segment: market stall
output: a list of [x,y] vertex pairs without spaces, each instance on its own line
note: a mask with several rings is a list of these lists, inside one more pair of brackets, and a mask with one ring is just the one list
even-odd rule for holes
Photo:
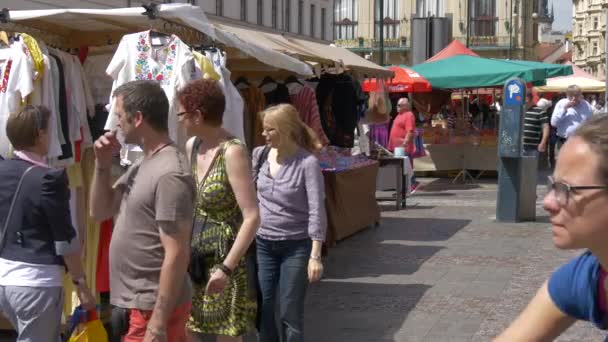
[[[91,145],[95,138],[114,125],[107,107],[112,89],[121,84],[136,79],[156,79],[165,90],[171,102],[170,133],[176,141],[183,143],[186,138],[176,125],[174,94],[188,79],[211,78],[222,83],[229,103],[224,116],[227,128],[251,147],[259,145],[259,123],[255,120],[257,112],[274,103],[290,102],[300,110],[303,120],[325,138],[327,143],[349,145],[347,129],[329,130],[326,122],[336,118],[328,115],[343,115],[339,121],[347,125],[357,118],[357,76],[370,73],[379,77],[390,77],[393,73],[343,49],[284,38],[279,47],[264,41],[259,37],[277,38],[263,32],[253,38],[210,22],[200,8],[183,4],[165,4],[134,8],[103,10],[61,9],[55,10],[5,11],[0,18],[0,31],[6,31],[12,39],[10,44],[21,44],[22,49],[4,49],[36,62],[20,69],[28,72],[21,75],[33,83],[31,93],[18,93],[12,89],[2,93],[18,99],[13,107],[0,111],[0,117],[5,118],[9,113],[18,109],[22,100],[49,107],[53,111],[51,123],[53,129],[50,164],[68,169],[72,194],[74,224],[85,247],[85,266],[89,286],[97,292],[108,292],[107,251],[113,222],[98,223],[88,216],[89,183],[95,166]],[[171,68],[155,69],[147,65],[145,53],[156,39],[167,44]],[[341,193],[354,184],[344,185],[339,174],[351,169],[325,171],[330,179],[328,193]],[[298,92],[287,92],[286,97],[267,96],[258,86],[275,82],[272,92],[294,81]],[[117,174],[123,171],[137,151],[126,147],[121,156]],[[66,314],[71,312],[75,299],[70,282],[66,282]],[[338,217],[335,210],[344,210],[335,197],[328,196],[329,216]],[[357,177],[375,181],[374,166],[352,167],[365,172]],[[333,92],[352,96],[345,106],[334,100]],[[351,201],[374,199],[363,187]],[[363,219],[335,225],[351,232]],[[14,77],[6,60],[0,60],[4,77]],[[0,134],[4,156],[11,153],[5,134]],[[318,76],[316,91],[304,81]],[[338,230],[332,236],[336,239],[349,235]],[[366,214],[376,220],[378,211]],[[17,61],[14,56],[7,61]]]
[[600,80],[569,62],[565,63],[572,68],[573,74],[569,76],[560,76],[547,79],[546,85],[534,88],[539,92],[552,93],[565,92],[570,85],[578,85],[583,93],[590,93],[605,92],[605,82]]
[[[526,61],[487,59],[464,53],[417,65],[412,68],[430,82],[434,89],[453,90],[450,105],[442,108],[439,114],[440,119],[435,119],[437,112],[424,112],[424,106],[417,106],[429,118],[423,130],[423,138],[427,156],[414,160],[414,167],[416,171],[460,170],[463,177],[468,177],[468,170],[492,171],[497,169],[498,163],[496,150],[497,140],[497,116],[499,112],[494,104],[501,91],[499,88],[511,77],[518,77],[530,84],[544,84],[549,75],[567,75],[573,73],[569,66]],[[483,90],[490,87],[489,91]]]

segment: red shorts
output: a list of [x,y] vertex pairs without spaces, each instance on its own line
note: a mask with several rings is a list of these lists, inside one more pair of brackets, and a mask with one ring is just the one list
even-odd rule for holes
[[[186,326],[190,313],[191,307],[191,302],[188,302],[176,308],[169,319],[167,330],[167,342],[183,342],[187,341]],[[146,333],[148,323],[152,315],[152,311],[139,310],[135,309],[130,309],[129,320],[129,328],[128,332],[123,339],[123,342],[142,342]]]

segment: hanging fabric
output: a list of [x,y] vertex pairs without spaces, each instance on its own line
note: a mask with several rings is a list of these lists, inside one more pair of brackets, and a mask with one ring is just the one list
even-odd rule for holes
[[[113,80],[112,92],[121,85],[134,80],[154,80],[158,82],[167,96],[170,104],[168,125],[171,138],[182,146],[185,142],[185,136],[178,136],[177,114],[178,108],[176,92],[188,83],[193,75],[193,57],[188,46],[176,35],[171,35],[166,42],[160,41],[160,45],[154,40],[158,39],[150,36],[152,31],[144,31],[123,36],[119,45],[106,71]],[[117,126],[117,117],[111,107],[110,112],[105,126],[105,130],[115,130]]]
[[231,73],[226,67],[226,56],[218,50],[214,51],[206,51],[205,54],[211,60],[216,71],[221,77],[219,82],[224,92],[226,103],[223,119],[222,127],[241,141],[245,143],[244,122],[243,118],[244,114],[244,102],[237,88],[231,83]]

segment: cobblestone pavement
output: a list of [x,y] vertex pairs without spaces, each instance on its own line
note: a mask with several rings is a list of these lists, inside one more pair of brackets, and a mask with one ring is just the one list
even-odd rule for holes
[[[307,300],[306,323],[307,342],[371,342],[390,341],[401,342],[430,341],[434,342],[489,341],[506,327],[526,305],[538,288],[556,267],[578,253],[559,251],[553,246],[545,212],[539,207],[537,211],[538,222],[515,224],[495,223],[496,180],[481,181],[479,185],[453,185],[447,180],[425,179],[427,185],[408,200],[408,209],[395,212],[391,203],[386,203],[379,228],[371,228],[340,243],[331,250],[326,262],[326,276],[322,282],[311,286]],[[589,324],[578,323],[557,341],[603,341],[601,333]],[[545,190],[538,188],[539,205]]]

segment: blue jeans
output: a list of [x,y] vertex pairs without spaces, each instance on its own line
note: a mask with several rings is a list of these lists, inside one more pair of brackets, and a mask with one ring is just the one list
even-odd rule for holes
[[[308,281],[307,268],[312,246],[311,240],[295,240],[275,241],[267,240],[256,237],[259,285],[262,297],[259,338],[259,342],[303,342],[303,326],[304,304]],[[277,331],[277,323],[275,319],[275,308],[278,290],[279,312],[279,331]]]

